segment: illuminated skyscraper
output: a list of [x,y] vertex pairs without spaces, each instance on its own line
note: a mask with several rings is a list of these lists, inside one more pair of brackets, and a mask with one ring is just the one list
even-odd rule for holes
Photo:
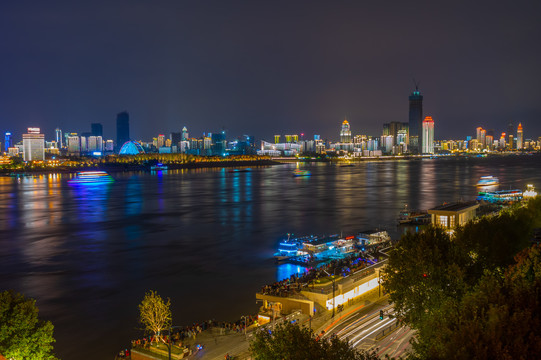
[[434,122],[431,116],[427,116],[424,120],[422,124],[422,142],[421,140],[422,148],[422,154],[434,154]]
[[280,143],[280,135],[274,135],[274,143],[276,144]]
[[5,135],[5,152],[7,153],[9,152],[9,148],[12,147],[12,136],[11,132],[6,132]]
[[188,131],[186,127],[183,127],[182,132],[182,138],[181,136],[182,141],[184,141],[188,140],[189,136]]
[[57,147],[60,149],[64,148],[63,147],[64,142],[63,139],[62,130],[59,128],[58,127],[55,131]]
[[157,143],[157,147],[159,148],[164,146],[165,144],[165,135],[163,134],[159,134],[158,136]]
[[349,122],[345,119],[342,123],[340,134],[340,142],[343,143],[351,143],[351,132]]
[[117,122],[116,120],[117,128],[117,148],[120,149],[124,143],[130,140],[129,131],[129,114],[125,111],[118,114],[117,115]]
[[519,123],[517,130],[517,150],[523,149],[524,145],[523,134],[523,129],[521,123]]
[[45,154],[44,150],[45,146],[44,134],[40,134],[40,128],[28,128],[28,133],[23,135],[23,141],[24,161],[41,161],[45,160]]
[[416,83],[416,88],[409,97],[409,151],[413,153],[418,153],[422,148],[422,137],[420,133],[422,129],[423,116],[422,105],[423,97],[420,93],[418,89],[418,85]]

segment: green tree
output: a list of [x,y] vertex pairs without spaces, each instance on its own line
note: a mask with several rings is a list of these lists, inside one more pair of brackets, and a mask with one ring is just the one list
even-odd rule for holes
[[254,359],[259,360],[307,360],[311,359],[332,360],[374,360],[379,359],[376,354],[363,351],[356,350],[350,347],[348,343],[335,337],[319,339],[315,338],[313,333],[310,329],[294,324],[286,323],[277,326],[274,331],[270,332],[266,330],[257,331],[254,338],[250,344],[250,350]]
[[140,313],[140,321],[145,327],[145,329],[155,334],[157,342],[160,339],[162,330],[169,328],[171,325],[172,316],[170,308],[170,299],[168,298],[166,303],[156,291],[155,291],[150,290],[150,291],[146,293],[139,307]]
[[516,257],[516,263],[508,268],[505,273],[501,271],[485,272],[478,285],[459,301],[448,301],[440,307],[436,315],[425,321],[418,331],[417,341],[413,344],[417,357],[436,359],[537,359],[541,358],[541,335],[538,330],[541,326],[541,247],[536,245],[519,253]]
[[32,360],[52,360],[57,358],[52,354],[53,348],[52,343],[55,342],[53,335],[53,324],[49,321],[43,321],[38,318],[38,309],[35,305],[35,300],[27,298],[23,295],[11,290],[0,293],[0,354],[9,359]]

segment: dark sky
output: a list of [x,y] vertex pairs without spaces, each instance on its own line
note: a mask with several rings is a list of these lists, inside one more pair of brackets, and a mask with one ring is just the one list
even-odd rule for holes
[[118,111],[129,111],[132,138],[148,140],[160,133],[168,134],[186,126],[193,137],[225,128],[231,136],[246,134],[270,140],[275,133],[302,133],[336,139],[344,116],[350,120],[353,134],[381,135],[383,122],[408,120],[408,96],[413,88],[413,76],[419,81],[424,100],[424,113],[435,118],[436,138],[463,138],[474,133],[476,125],[505,132],[508,122],[522,122],[526,139],[541,135],[541,1],[486,2],[430,1],[305,1],[155,0],[31,1],[1,1],[0,9],[0,131],[12,130],[17,141],[28,126],[42,127],[49,139],[56,127],[75,132],[90,131],[90,122],[102,122],[106,138],[116,138],[115,118]]

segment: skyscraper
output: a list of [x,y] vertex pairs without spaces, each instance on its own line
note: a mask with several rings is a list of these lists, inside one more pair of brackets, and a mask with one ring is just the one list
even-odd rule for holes
[[419,153],[422,148],[422,138],[421,134],[423,118],[422,117],[423,113],[422,106],[423,96],[420,94],[417,83],[415,89],[409,97],[409,151],[413,153]]
[[62,149],[63,147],[63,139],[62,130],[59,128],[55,129],[56,141],[58,149]]
[[524,145],[523,134],[523,129],[521,123],[519,123],[517,130],[517,150],[519,150],[523,149]]
[[44,149],[45,145],[44,134],[40,134],[40,128],[28,128],[28,133],[23,135],[23,143],[24,161],[41,161],[45,160],[45,156]]
[[129,131],[129,116],[128,112],[125,111],[118,114],[117,115],[117,148],[120,149],[124,143],[130,140]]
[[188,140],[189,136],[188,131],[186,127],[183,127],[182,132],[182,141],[184,141]]
[[427,116],[424,120],[422,124],[422,138],[421,145],[422,143],[421,153],[426,154],[434,154],[434,122],[431,116]]
[[12,147],[12,136],[11,132],[6,132],[5,135],[5,152],[8,153],[10,147]]
[[91,126],[91,130],[92,136],[98,136],[103,137],[103,127],[101,123],[92,123]]
[[340,142],[343,143],[351,143],[351,132],[349,122],[345,119],[342,123],[340,134]]

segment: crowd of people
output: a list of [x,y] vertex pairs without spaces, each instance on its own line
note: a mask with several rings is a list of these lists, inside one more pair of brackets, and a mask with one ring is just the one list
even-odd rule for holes
[[323,278],[331,274],[340,275],[345,277],[352,273],[356,272],[370,265],[375,263],[375,259],[371,260],[357,254],[355,254],[342,259],[337,259],[316,268],[311,268],[302,274],[293,274],[291,277],[263,286],[260,292],[261,294],[285,297],[302,290],[314,284],[317,279]]

